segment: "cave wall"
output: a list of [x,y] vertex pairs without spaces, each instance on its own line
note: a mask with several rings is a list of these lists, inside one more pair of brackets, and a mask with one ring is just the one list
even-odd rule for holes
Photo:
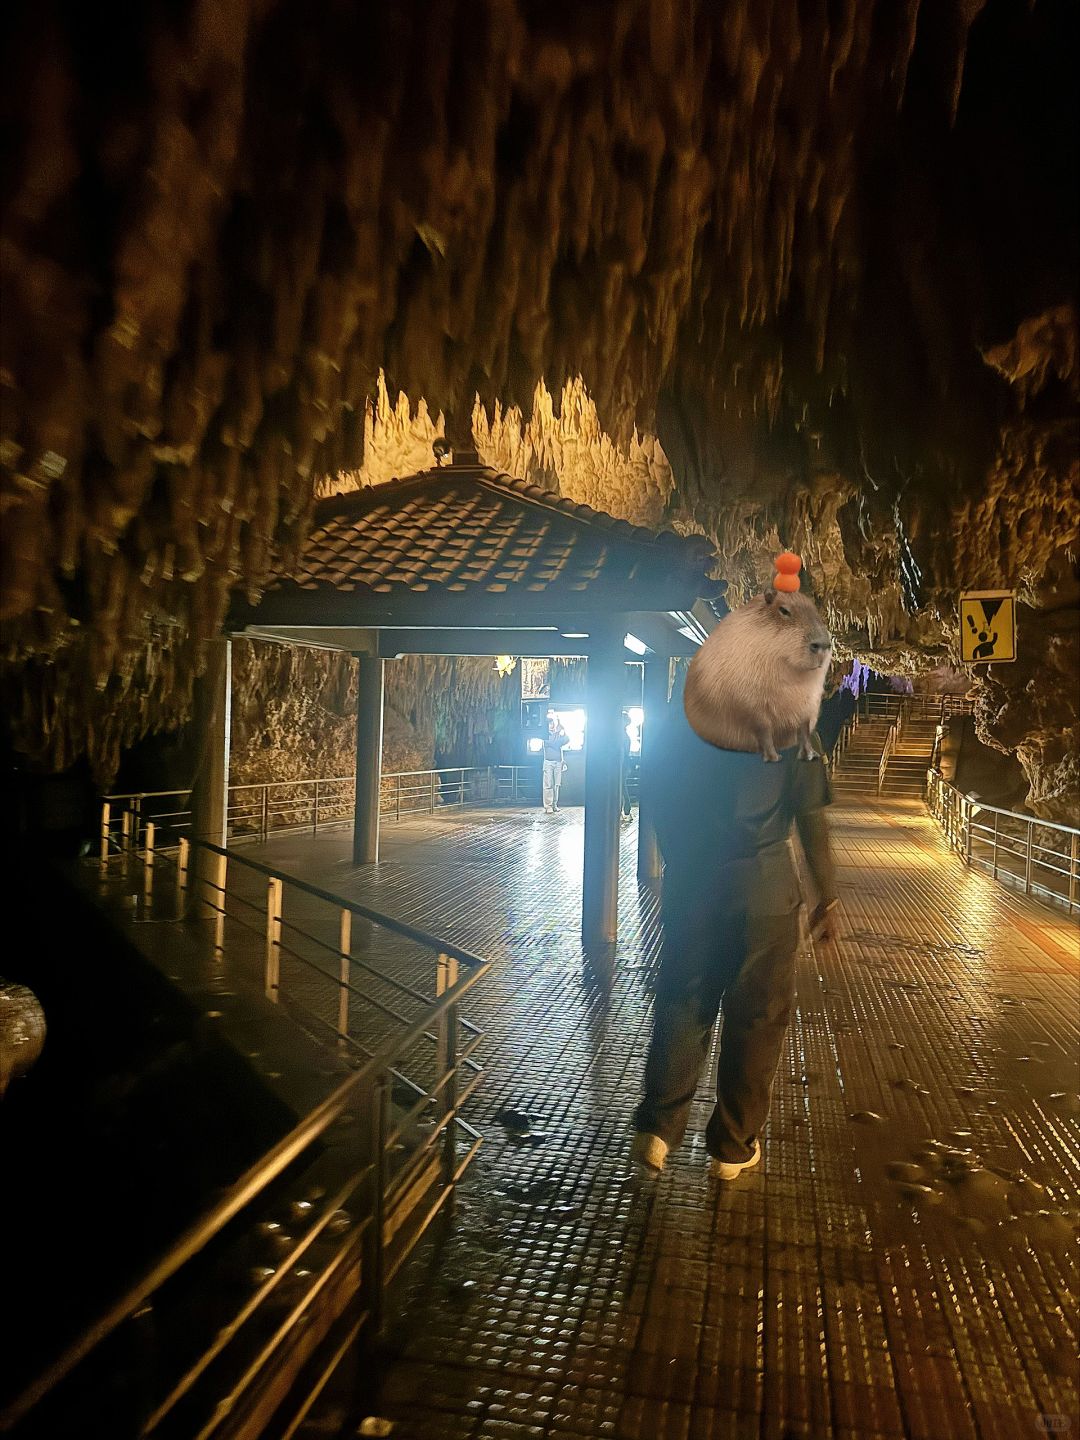
[[[604,436],[640,464],[637,483],[570,465],[601,503],[630,506],[639,483],[652,513],[715,538],[735,595],[760,583],[777,543],[796,545],[840,640],[884,669],[917,670],[954,653],[956,590],[973,584],[1018,585],[1030,605],[1031,675],[994,673],[978,721],[990,739],[1017,747],[1040,805],[1075,804],[1076,769],[1069,770],[1071,641],[1044,576],[1077,551],[1075,6],[1071,0],[731,0],[621,0],[573,7],[523,0],[400,0],[392,5],[311,8],[297,0],[172,0],[103,8],[18,0],[0,14],[4,58],[0,374],[0,589],[5,705],[20,748],[54,767],[85,751],[103,776],[140,733],[177,724],[231,592],[255,593],[302,541],[315,485],[364,467],[365,404],[379,372],[461,435],[480,400],[491,445],[520,449],[541,378],[560,405],[528,463],[552,472],[553,436],[585,391],[563,393],[580,376]],[[1059,688],[1026,732],[1017,721],[1031,681]]]
[[[358,667],[349,655],[303,647],[239,639],[233,642],[233,679],[231,783],[240,784],[353,775],[354,771]],[[473,657],[402,657],[385,665],[383,773],[429,769],[437,765],[497,764],[510,761],[520,721],[518,676],[498,677],[491,660]]]

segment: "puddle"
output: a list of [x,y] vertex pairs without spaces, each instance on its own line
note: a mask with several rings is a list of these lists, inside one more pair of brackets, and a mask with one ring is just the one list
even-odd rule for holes
[[500,1110],[494,1117],[495,1122],[503,1126],[509,1136],[515,1138],[524,1138],[532,1133],[532,1117],[525,1112],[506,1107]]
[[536,1205],[552,1199],[560,1193],[559,1181],[552,1179],[542,1179],[503,1187],[500,1192],[516,1204],[526,1206]]
[[[1010,1172],[986,1166],[968,1142],[973,1138],[971,1130],[950,1131],[946,1143],[935,1138],[923,1141],[910,1161],[898,1159],[885,1163],[884,1172],[903,1208],[936,1212],[945,1222],[988,1243],[995,1242],[1008,1248],[1069,1250],[1076,1242],[1080,1211],[1055,1205],[1046,1187],[1022,1171]],[[921,1220],[930,1223],[928,1215],[920,1215]]]

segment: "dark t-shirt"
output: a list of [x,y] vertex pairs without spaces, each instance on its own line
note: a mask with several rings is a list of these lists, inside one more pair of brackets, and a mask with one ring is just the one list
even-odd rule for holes
[[544,735],[544,757],[546,761],[555,762],[561,762],[563,758],[563,752],[570,739],[561,725],[554,732],[546,731]]
[[782,751],[780,762],[765,762],[760,754],[722,750],[699,738],[688,723],[681,702],[675,700],[656,743],[655,758],[643,767],[664,863],[703,877],[731,861],[746,858],[788,839],[795,816],[825,806],[832,800],[824,761],[800,761],[795,747]]

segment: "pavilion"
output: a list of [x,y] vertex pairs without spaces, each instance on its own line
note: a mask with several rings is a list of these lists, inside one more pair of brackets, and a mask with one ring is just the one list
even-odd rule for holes
[[[327,499],[317,506],[309,538],[292,572],[275,580],[255,605],[235,605],[195,707],[206,756],[193,796],[193,833],[224,845],[228,760],[228,639],[231,634],[346,651],[359,660],[354,847],[356,864],[377,862],[385,663],[406,654],[585,657],[587,721],[582,935],[586,945],[610,943],[616,934],[624,665],[644,661],[642,765],[648,766],[648,728],[669,700],[672,659],[693,655],[717,618],[707,602],[724,587],[707,576],[717,557],[707,540],[638,527],[480,465],[474,453],[458,453],[453,462],[406,478]],[[657,878],[660,859],[647,807],[639,816],[639,875]]]

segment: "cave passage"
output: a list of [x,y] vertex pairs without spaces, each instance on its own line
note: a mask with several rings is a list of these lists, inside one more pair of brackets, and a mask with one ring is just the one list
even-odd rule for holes
[[[1080,962],[1076,923],[963,866],[920,801],[891,796],[875,803],[847,798],[833,808],[845,929],[835,955],[802,950],[795,1015],[777,1077],[762,1166],[728,1187],[709,1187],[701,1132],[711,1103],[706,1069],[687,1137],[650,1200],[627,1183],[631,1112],[639,1094],[660,930],[655,887],[636,883],[635,822],[623,832],[620,943],[605,963],[590,960],[576,937],[583,842],[581,811],[548,817],[532,808],[449,810],[387,828],[380,867],[353,867],[349,831],[272,838],[249,856],[314,881],[420,926],[433,926],[496,963],[468,1012],[485,1033],[486,1080],[472,1116],[487,1138],[463,1185],[453,1234],[410,1276],[374,1382],[365,1376],[362,1406],[414,1440],[548,1433],[595,1437],[741,1436],[764,1421],[769,1434],[985,1437],[1034,1431],[1042,1417],[1077,1413],[1070,1296],[1077,1277],[1073,1235],[1080,1212],[1077,1070]],[[355,1396],[326,1399],[312,1435],[359,1422]]]

